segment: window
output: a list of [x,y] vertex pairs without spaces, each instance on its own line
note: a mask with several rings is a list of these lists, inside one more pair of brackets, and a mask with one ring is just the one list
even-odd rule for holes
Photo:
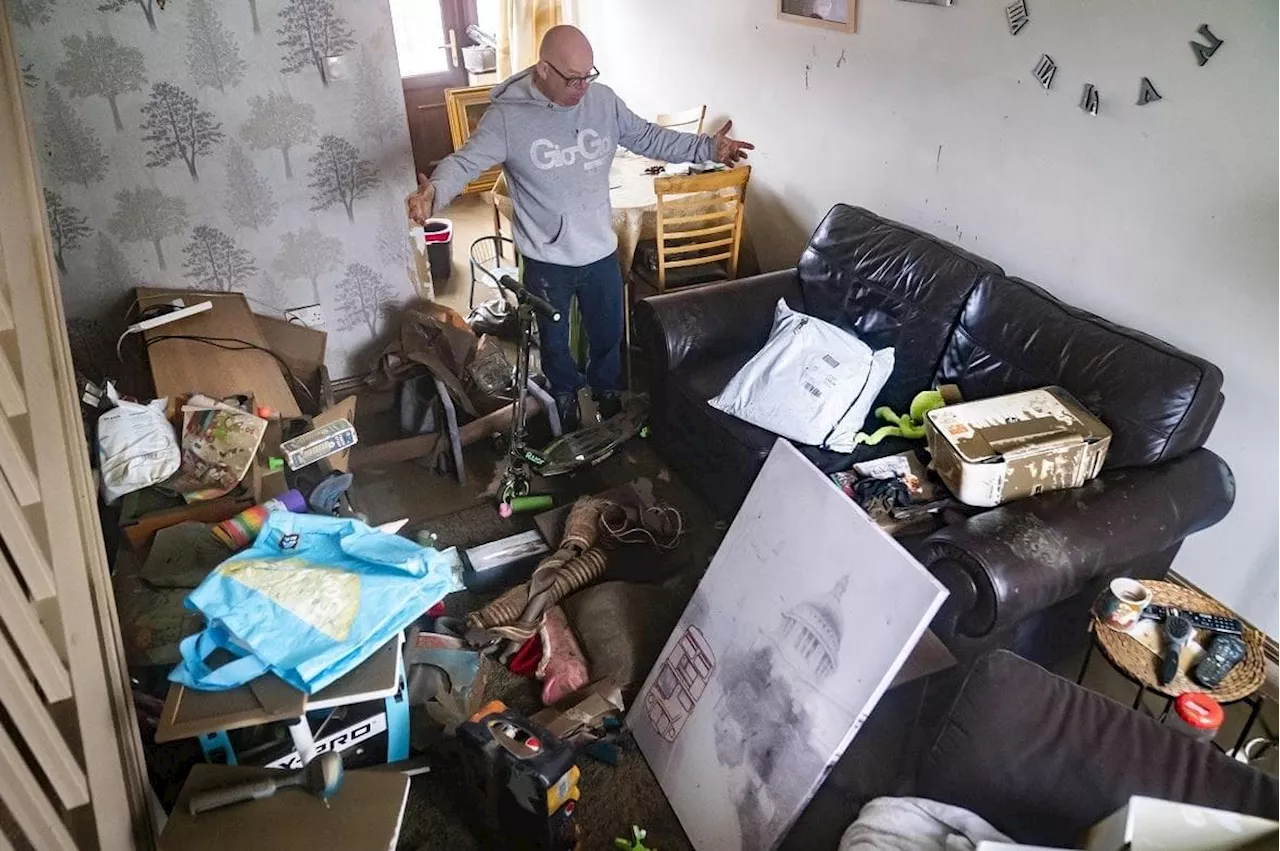
[[440,0],[390,0],[394,35],[400,70],[402,78],[446,72],[449,68],[447,51],[441,47],[446,43]]

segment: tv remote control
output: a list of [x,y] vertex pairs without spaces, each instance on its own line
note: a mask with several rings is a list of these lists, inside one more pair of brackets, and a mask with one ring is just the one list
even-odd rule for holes
[[1241,621],[1235,618],[1204,613],[1185,611],[1152,603],[1143,611],[1142,618],[1163,621],[1172,613],[1179,614],[1188,620],[1193,627],[1213,632],[1234,635],[1243,635],[1243,625]]

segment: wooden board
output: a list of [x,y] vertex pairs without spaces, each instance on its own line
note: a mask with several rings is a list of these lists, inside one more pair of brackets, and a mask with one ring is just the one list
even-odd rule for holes
[[[149,346],[148,355],[157,396],[173,398],[197,391],[216,398],[252,392],[256,405],[269,407],[285,417],[299,416],[300,411],[288,382],[275,358],[263,351],[229,351],[203,343],[185,340],[168,340]],[[244,297],[238,294],[201,295],[185,291],[138,288],[139,310],[180,297],[190,306],[206,298],[213,303],[212,310],[144,332],[148,341],[168,335],[186,335],[236,339],[266,348],[266,342]]]
[[394,693],[397,687],[401,640],[397,637],[386,644],[353,670],[310,698],[272,674],[267,674],[242,687],[216,692],[194,690],[173,683],[169,690],[157,729],[156,741],[160,743],[225,730],[231,730],[300,717],[308,709],[334,706],[374,699]]
[[346,851],[394,851],[411,781],[403,773],[384,771],[353,771],[344,773],[341,789],[327,804],[299,788],[283,788],[270,797],[190,816],[187,802],[197,792],[282,773],[272,769],[198,764],[193,767],[160,839],[159,846],[164,851],[222,851],[226,849],[272,848],[276,851],[317,851],[321,849],[342,849]]

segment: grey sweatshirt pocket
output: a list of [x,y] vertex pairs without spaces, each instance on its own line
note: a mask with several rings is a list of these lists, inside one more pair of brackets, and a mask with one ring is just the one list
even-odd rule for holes
[[565,234],[567,229],[567,220],[565,214],[561,213],[558,217],[557,225],[552,229],[550,237],[545,245],[554,246],[559,242]]

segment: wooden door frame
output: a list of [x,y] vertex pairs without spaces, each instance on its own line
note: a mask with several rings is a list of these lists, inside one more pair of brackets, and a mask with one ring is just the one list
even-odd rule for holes
[[[444,131],[449,129],[449,109],[443,93],[446,89],[466,87],[470,82],[461,57],[461,49],[473,43],[465,32],[467,25],[479,23],[475,0],[440,0],[444,11],[446,35],[449,28],[449,19],[455,20],[458,43],[458,63],[449,74],[443,73],[400,78],[400,88],[405,95],[412,91],[438,89],[441,93],[439,100],[411,107],[406,100],[406,111],[408,115],[411,146],[415,129],[414,110],[430,109],[439,115]],[[415,170],[430,174],[438,164],[438,160],[427,163],[418,163],[415,150]]]
[[[0,560],[0,572],[21,568],[47,572],[48,588],[28,583],[24,595],[9,594],[0,603],[0,618],[12,627],[14,618],[29,629],[28,611],[36,614],[39,628],[57,655],[34,662],[23,647],[29,668],[66,675],[70,696],[42,691],[43,703],[28,699],[37,692],[16,681],[12,690],[28,696],[23,709],[28,719],[48,719],[37,750],[27,731],[18,731],[33,752],[47,751],[60,757],[65,791],[47,795],[38,779],[42,774],[55,786],[51,765],[26,760],[6,741],[0,749],[0,795],[26,841],[38,848],[125,849],[154,847],[156,834],[149,807],[146,771],[100,525],[59,286],[34,153],[33,135],[24,108],[16,50],[7,16],[0,13],[0,196],[7,200],[0,208],[0,357],[9,366],[0,395],[0,418],[11,435],[16,435],[0,465],[27,466],[38,491],[17,513],[5,510],[15,497],[0,478],[0,511],[9,525],[0,530],[13,558]],[[39,643],[41,635],[28,629],[29,637]],[[13,655],[2,635],[3,654]],[[16,354],[20,368],[9,361]]]

